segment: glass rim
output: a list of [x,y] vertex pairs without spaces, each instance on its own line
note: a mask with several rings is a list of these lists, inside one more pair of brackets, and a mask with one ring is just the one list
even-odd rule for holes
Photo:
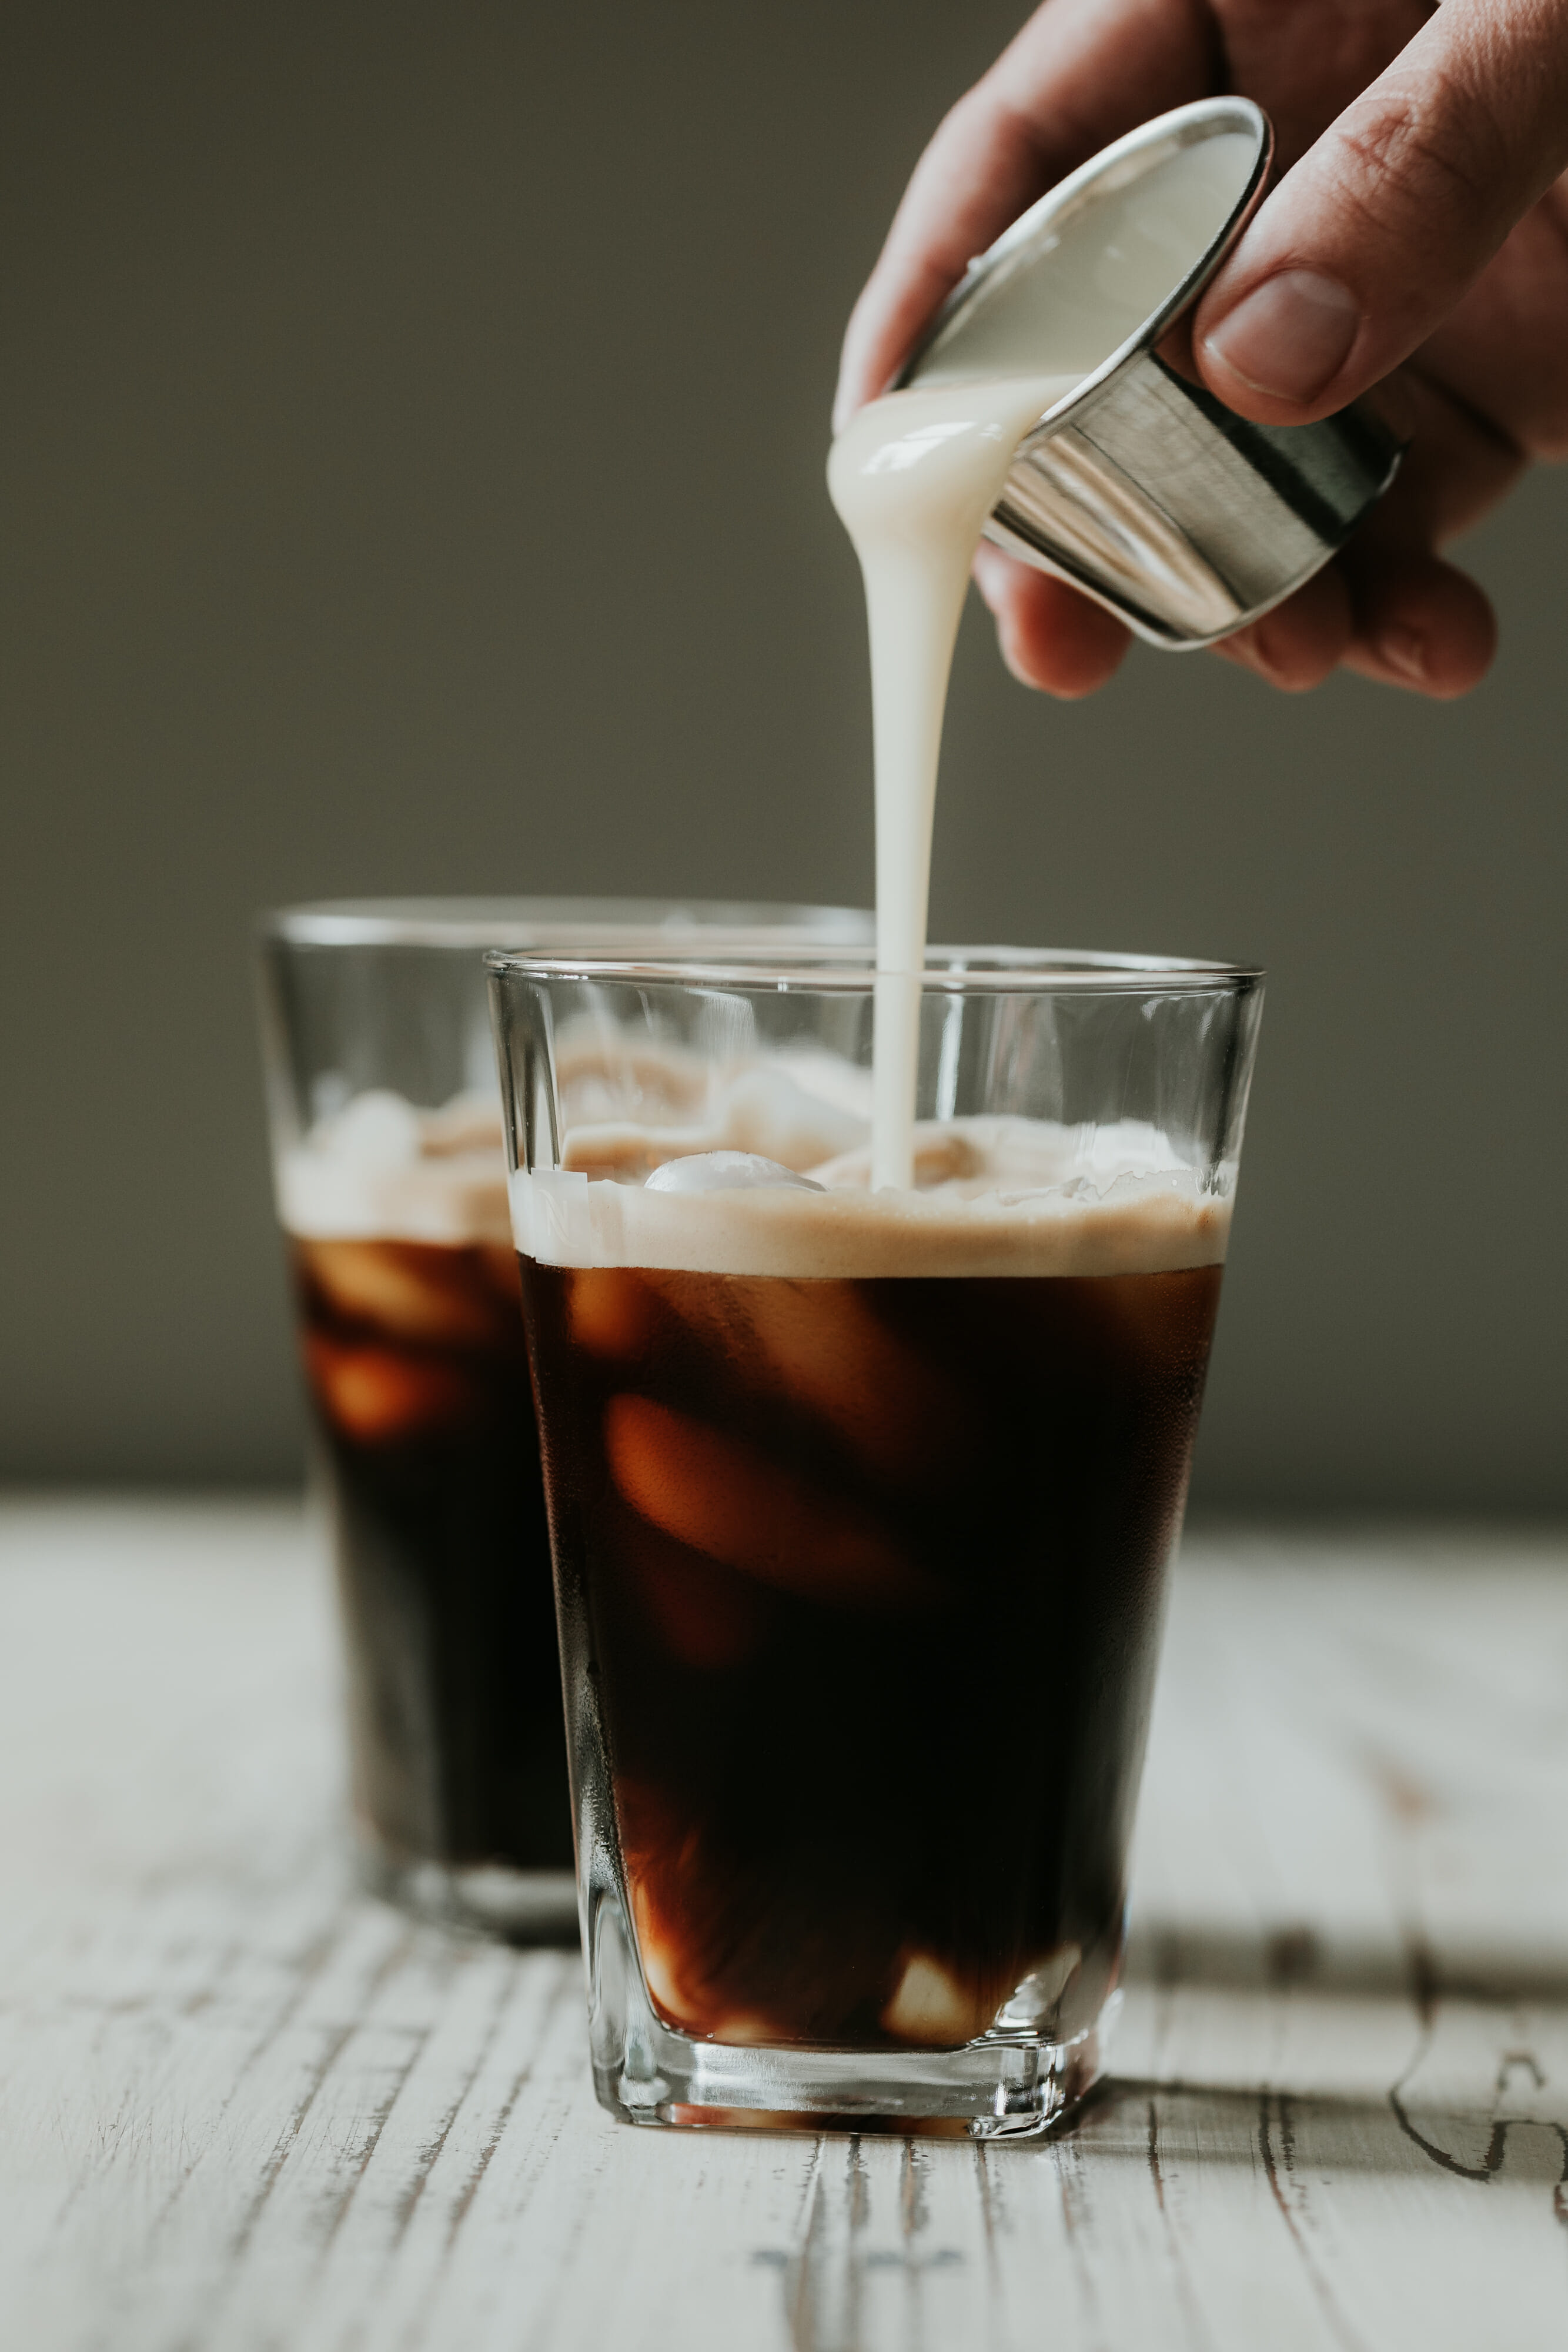
[[932,946],[922,973],[880,971],[870,945],[858,954],[826,942],[819,957],[800,953],[781,961],[728,956],[641,960],[571,952],[559,948],[488,950],[483,961],[496,978],[721,989],[764,993],[865,993],[882,978],[919,979],[923,993],[977,994],[1066,990],[1080,993],[1226,993],[1259,984],[1266,978],[1263,967],[1250,963],[1051,948]]
[[445,895],[330,899],[291,904],[261,912],[256,922],[262,940],[291,946],[421,946],[523,950],[536,937],[542,950],[564,952],[571,935],[591,948],[610,947],[615,935],[668,932],[673,938],[709,930],[758,933],[760,948],[785,945],[785,934],[815,929],[823,933],[823,945],[849,945],[852,933],[872,924],[871,910],[834,904],[559,894],[536,895]]

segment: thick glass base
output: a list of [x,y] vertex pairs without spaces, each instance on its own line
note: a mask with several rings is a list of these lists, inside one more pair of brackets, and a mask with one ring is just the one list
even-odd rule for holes
[[591,2037],[595,2090],[601,2104],[622,2122],[668,2127],[873,2132],[993,2139],[1038,2137],[1062,2119],[1091,2088],[1103,2071],[1107,2029],[1120,1997],[1113,1994],[1094,2023],[1068,2042],[1025,2032],[994,2033],[953,2050],[846,2052],[718,2043],[691,2039],[660,2021],[650,2006],[619,1902],[601,1897],[593,1909],[590,1969]]
[[579,1940],[577,1881],[570,1871],[521,1871],[504,1864],[454,1865],[398,1853],[361,1834],[356,1840],[357,1875],[366,1890],[421,1920],[522,1946],[553,1945],[576,1946]]

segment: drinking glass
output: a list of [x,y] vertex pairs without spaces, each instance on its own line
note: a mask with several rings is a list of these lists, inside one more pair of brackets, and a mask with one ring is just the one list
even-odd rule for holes
[[263,1027],[277,1200],[292,1261],[320,1489],[328,1503],[344,1634],[353,1812],[363,1879],[411,1910],[523,1939],[576,1934],[577,1910],[547,1533],[507,1202],[501,1119],[481,957],[486,946],[558,943],[666,954],[698,939],[776,951],[803,939],[863,940],[871,919],[846,909],[610,899],[493,899],[348,902],[289,908],[265,919],[261,941]]
[[1124,1945],[1126,1852],[1145,1743],[1167,1564],[1179,1528],[1228,1230],[1261,995],[1257,971],[1218,964],[982,949],[938,950],[904,985],[919,1005],[915,1191],[870,1190],[873,1032],[891,983],[862,951],[701,962],[524,953],[488,957],[556,1575],[595,2087],[624,2121],[1032,2135],[1078,2100],[1100,2071]]

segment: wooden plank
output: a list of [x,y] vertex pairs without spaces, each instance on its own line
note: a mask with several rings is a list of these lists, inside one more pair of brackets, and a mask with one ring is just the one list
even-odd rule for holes
[[591,2098],[576,1957],[516,1954],[418,1928],[353,1892],[344,1867],[332,1628],[314,1547],[299,1514],[280,1507],[34,1505],[0,1509],[0,2315],[5,2341],[59,2352],[522,2352],[531,2347],[695,2352],[1406,2352],[1556,2343],[1568,2330],[1568,1554],[1561,1540],[1433,1534],[1312,1539],[1245,1530],[1194,1548],[1178,1581],[1139,1832],[1137,1927],[1112,2084],[1075,2131],[1044,2146],[636,2132],[610,2125]]

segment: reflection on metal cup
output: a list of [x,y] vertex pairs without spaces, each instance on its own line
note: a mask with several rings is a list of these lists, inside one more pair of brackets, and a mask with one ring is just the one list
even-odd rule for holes
[[1104,150],[1030,207],[969,269],[897,380],[901,387],[1035,371],[1081,372],[1082,379],[1021,442],[985,534],[1012,555],[1062,578],[1118,614],[1141,638],[1173,650],[1205,646],[1246,625],[1307,581],[1340,547],[1395,476],[1403,441],[1374,404],[1363,400],[1318,423],[1287,427],[1254,424],[1234,414],[1197,379],[1186,352],[1186,320],[1260,200],[1273,144],[1269,119],[1252,101],[1228,97],[1200,101],[1155,119]]

